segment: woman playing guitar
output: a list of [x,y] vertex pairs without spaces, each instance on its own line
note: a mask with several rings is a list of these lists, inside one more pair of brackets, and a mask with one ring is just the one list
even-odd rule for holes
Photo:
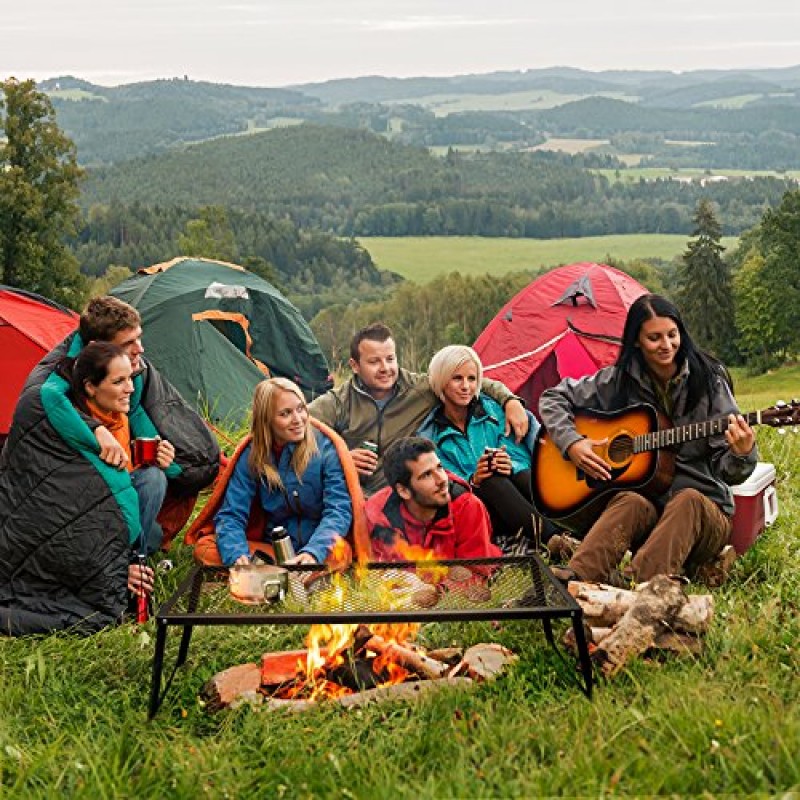
[[[649,294],[639,297],[628,310],[621,349],[616,363],[589,377],[565,380],[542,395],[539,409],[548,437],[566,459],[576,481],[593,488],[612,485],[617,476],[606,438],[577,431],[576,416],[597,411],[599,418],[634,404],[647,403],[676,425],[687,426],[721,417],[728,424],[711,429],[717,432],[670,445],[670,462],[674,456],[674,476],[669,486],[659,485],[655,494],[643,488],[599,493],[607,504],[588,530],[567,568],[558,572],[560,578],[618,583],[617,567],[629,548],[634,555],[623,577],[640,582],[659,574],[696,574],[698,568],[714,560],[728,542],[732,527],[733,500],[729,485],[741,483],[751,474],[757,462],[754,432],[737,408],[727,372],[719,362],[695,346],[675,306],[662,296]],[[537,478],[546,486],[546,474]]]

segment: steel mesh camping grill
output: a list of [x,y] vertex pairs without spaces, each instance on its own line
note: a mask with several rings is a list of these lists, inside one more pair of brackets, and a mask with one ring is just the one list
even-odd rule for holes
[[[358,564],[337,574],[314,565],[288,566],[290,588],[283,600],[255,605],[243,605],[230,595],[226,568],[195,566],[155,615],[157,628],[149,709],[150,718],[156,713],[179,667],[186,661],[194,626],[315,624],[433,622],[527,619],[541,619],[547,642],[557,650],[552,630],[552,620],[562,619],[570,621],[574,630],[585,694],[591,695],[592,681],[591,665],[583,628],[581,608],[556,579],[537,554],[527,556],[479,559]],[[413,592],[403,588],[403,574],[413,574],[425,585],[438,587],[437,602],[429,608],[416,605]],[[183,629],[176,662],[162,689],[162,676],[168,628],[177,626]],[[456,569],[462,570],[460,580],[449,579]],[[475,586],[486,587],[477,592],[470,589]]]

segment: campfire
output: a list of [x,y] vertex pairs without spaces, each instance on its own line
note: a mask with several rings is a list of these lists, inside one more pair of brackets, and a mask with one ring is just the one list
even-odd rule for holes
[[[348,705],[360,704],[362,698],[413,697],[434,687],[483,680],[496,676],[516,656],[498,644],[482,643],[467,649],[450,647],[428,651],[416,642],[420,626],[418,622],[353,624],[311,624],[303,650],[263,654],[260,665],[250,664],[233,667],[214,677],[204,692],[212,707],[225,707],[236,697],[244,696],[251,702],[265,702],[272,707],[307,708],[325,700]],[[327,612],[343,613],[354,607],[368,607],[388,611],[428,610],[439,604],[474,605],[491,601],[490,577],[493,567],[480,564],[440,564],[431,551],[402,544],[398,555],[405,560],[395,565],[386,564],[377,572],[360,563],[347,576],[337,572],[306,576],[290,575],[286,602]]]
[[308,635],[305,658],[298,658],[295,664],[295,674],[290,677],[280,666],[276,669],[273,654],[267,653],[262,657],[261,689],[270,697],[281,699],[295,699],[318,700],[334,698],[364,690],[393,685],[412,680],[443,678],[451,669],[452,664],[427,655],[411,643],[419,630],[419,624],[364,625],[343,624],[339,625],[312,625]]

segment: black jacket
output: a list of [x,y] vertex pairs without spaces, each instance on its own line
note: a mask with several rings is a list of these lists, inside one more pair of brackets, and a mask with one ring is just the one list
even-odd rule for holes
[[[118,620],[127,605],[127,574],[132,542],[139,536],[138,503],[127,472],[115,471],[101,462],[91,426],[98,423],[77,413],[66,398],[66,385],[53,369],[66,354],[78,352],[82,342],[75,334],[56,348],[31,373],[19,399],[9,437],[0,457],[0,632],[16,635],[44,632],[76,626],[80,632],[92,632]],[[172,486],[189,495],[212,483],[218,469],[219,453],[217,443],[200,418],[157,371],[145,362],[143,372],[135,378],[130,415],[132,436],[158,434],[172,442],[176,450],[175,464],[166,472]]]

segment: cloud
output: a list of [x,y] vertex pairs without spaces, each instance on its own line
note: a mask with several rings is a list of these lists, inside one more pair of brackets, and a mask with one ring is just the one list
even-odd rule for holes
[[370,31],[390,32],[395,31],[403,32],[408,31],[481,27],[514,26],[539,22],[533,18],[477,18],[455,17],[412,16],[400,19],[372,20],[365,20],[360,23],[363,28]]

